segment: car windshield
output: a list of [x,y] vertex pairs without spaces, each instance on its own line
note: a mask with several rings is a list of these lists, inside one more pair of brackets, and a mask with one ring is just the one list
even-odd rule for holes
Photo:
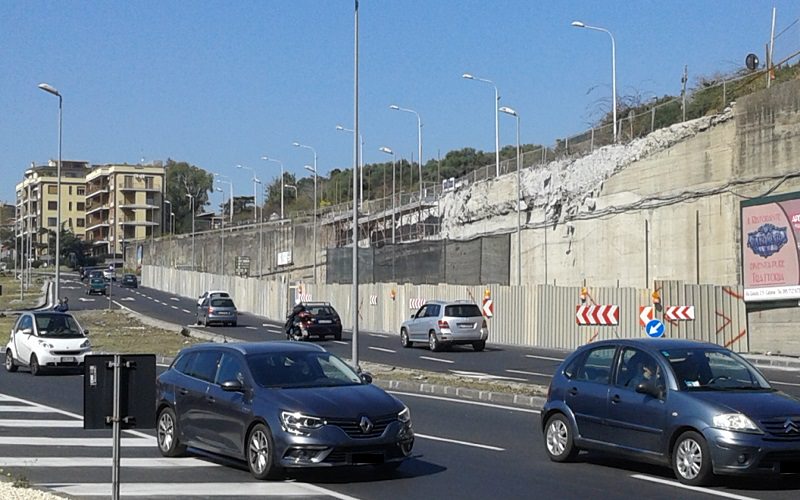
[[72,316],[61,314],[36,314],[35,319],[39,337],[57,338],[71,338],[84,336],[79,326]]
[[450,317],[460,317],[464,318],[475,317],[479,317],[482,315],[480,310],[477,305],[471,304],[463,304],[459,305],[449,305],[445,307],[445,311],[444,315]]
[[766,379],[744,359],[729,350],[708,347],[683,349],[666,349],[659,351],[669,362],[675,375],[680,389],[690,391],[707,390],[725,391],[744,390],[773,390]]
[[234,308],[235,306],[231,299],[219,298],[215,298],[210,301],[210,305],[214,307]]
[[124,278],[124,280],[129,281],[135,281],[136,277],[133,275],[125,275]]
[[327,352],[280,352],[256,354],[247,356],[247,362],[255,382],[261,387],[270,388],[305,388],[332,387],[363,384],[361,378],[345,363],[335,356]]
[[105,284],[104,280],[101,278],[92,278],[91,280],[91,284],[96,285],[102,285],[104,286]]
[[306,306],[306,310],[311,314],[315,316],[333,316],[336,314],[330,306]]

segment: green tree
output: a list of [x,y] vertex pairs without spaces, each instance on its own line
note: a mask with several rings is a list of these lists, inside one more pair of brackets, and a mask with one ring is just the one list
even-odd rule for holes
[[192,203],[190,195],[194,196],[194,214],[202,213],[209,200],[209,194],[213,188],[213,175],[199,167],[183,162],[178,162],[168,159],[165,167],[166,171],[166,200],[170,202],[172,211],[175,215],[175,225],[174,232],[181,233],[192,232]]

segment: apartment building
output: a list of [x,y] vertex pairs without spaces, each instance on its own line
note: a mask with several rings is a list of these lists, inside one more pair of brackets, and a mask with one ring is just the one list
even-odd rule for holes
[[49,261],[54,259],[54,248],[50,248],[50,237],[57,229],[57,219],[60,211],[62,228],[71,230],[78,238],[85,238],[85,178],[90,169],[88,162],[78,161],[62,161],[61,176],[61,207],[58,206],[58,190],[57,161],[50,160],[47,165],[37,166],[33,163],[24,174],[23,181],[16,185],[16,198],[15,235],[18,240],[18,247],[22,255],[37,260]]
[[86,223],[86,241],[91,242],[93,255],[112,254],[122,254],[126,242],[160,237],[162,230],[162,210],[164,195],[164,185],[165,169],[160,165],[122,165],[110,164],[93,167],[86,177],[85,213]]

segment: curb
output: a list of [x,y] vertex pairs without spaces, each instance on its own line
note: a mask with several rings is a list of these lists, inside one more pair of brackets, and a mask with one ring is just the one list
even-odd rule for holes
[[800,358],[796,358],[788,356],[764,355],[741,355],[748,361],[758,367],[778,368],[787,369],[800,370]]

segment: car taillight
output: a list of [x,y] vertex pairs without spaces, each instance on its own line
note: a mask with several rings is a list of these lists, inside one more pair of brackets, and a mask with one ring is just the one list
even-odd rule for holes
[[445,320],[439,320],[438,323],[438,327],[441,329],[448,329],[450,328],[448,322]]
[[488,327],[486,320],[487,319],[483,319],[482,324],[482,328],[485,329]]
[[210,314],[214,313],[214,309],[211,307],[208,308],[208,313]]

